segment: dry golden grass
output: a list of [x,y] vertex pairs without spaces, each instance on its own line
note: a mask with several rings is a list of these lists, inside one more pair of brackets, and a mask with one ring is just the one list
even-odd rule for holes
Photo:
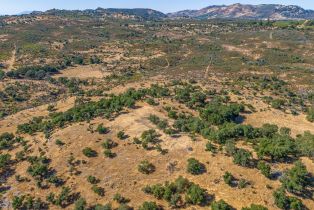
[[[151,113],[167,120],[167,115],[161,106],[171,105],[183,110],[187,108],[168,100],[162,100],[159,106],[150,106],[143,102],[137,103],[138,108],[128,110],[112,121],[97,118],[88,123],[77,123],[55,131],[49,141],[45,140],[42,133],[32,136],[25,135],[26,139],[30,141],[32,145],[33,155],[39,155],[38,148],[43,149],[48,157],[52,160],[51,165],[66,182],[66,186],[70,186],[73,191],[80,192],[89,204],[112,202],[113,195],[119,193],[131,200],[129,205],[137,208],[142,202],[155,200],[152,196],[144,194],[141,189],[147,185],[162,183],[173,180],[179,176],[183,176],[205,188],[216,200],[223,199],[237,209],[248,206],[252,203],[265,205],[270,209],[276,209],[272,194],[274,189],[278,188],[281,183],[277,180],[270,180],[264,177],[257,169],[240,167],[234,164],[231,158],[220,152],[214,155],[205,151],[206,140],[199,137],[194,141],[187,135],[183,134],[177,138],[170,137],[159,130],[147,119]],[[307,130],[314,132],[313,124],[306,122],[303,115],[295,116],[274,110],[246,114],[244,123],[260,126],[265,123],[273,123],[291,128],[294,135]],[[16,173],[23,176],[29,177],[32,181],[28,183],[17,183],[14,177],[9,178],[7,184],[13,187],[6,196],[10,198],[17,193],[25,193],[45,199],[48,192],[59,192],[60,190],[52,186],[48,191],[36,188],[34,180],[27,174],[26,170],[28,166],[27,162],[17,163]],[[20,112],[1,120],[0,132],[15,132],[17,125],[29,121],[33,116],[48,116],[47,105]],[[140,137],[143,131],[156,128],[160,135],[162,149],[168,149],[169,153],[162,155],[154,150],[148,151],[132,143],[134,137]],[[194,176],[186,172],[187,159],[194,157],[206,165],[207,172],[201,175]],[[238,179],[245,179],[252,184],[243,189],[233,188],[225,184],[222,177],[226,171],[230,171]],[[109,137],[120,145],[111,151],[118,155],[112,159],[106,158],[103,154],[102,142]],[[98,186],[105,188],[105,197],[99,197],[91,190],[91,186],[86,179],[89,175],[95,176],[101,180]],[[138,172],[137,167],[140,161],[146,159],[156,165],[156,171],[150,175],[145,175]],[[76,160],[85,160],[86,164],[81,164],[75,167],[82,173],[78,175],[71,175],[67,161],[72,154]],[[119,86],[111,90],[112,93],[120,93],[131,87],[139,88],[149,86],[151,82],[145,83],[131,83],[124,86]],[[75,96],[55,104],[58,111],[64,111],[74,106]],[[96,128],[101,122],[111,131],[104,135],[89,131],[91,127]],[[98,157],[88,158],[83,155],[81,150],[86,147],[90,147],[98,152]],[[314,163],[306,158],[302,159],[310,172],[314,173]],[[283,170],[292,166],[291,164],[273,164],[273,170]],[[119,140],[116,136],[121,129],[130,137],[125,140]],[[251,103],[259,109],[268,107],[264,103],[252,100]],[[167,169],[168,163],[176,163],[176,170],[171,174]],[[309,209],[314,209],[314,203],[310,200],[302,200]],[[66,144],[60,147],[55,144],[55,139],[60,139]],[[244,144],[240,142],[240,146],[252,150],[251,146]],[[189,207],[186,209],[208,209],[208,207]],[[167,203],[160,201],[156,201],[161,204],[167,209]],[[164,81],[160,76],[152,81]],[[56,207],[51,205],[51,209],[59,209]],[[66,209],[73,209],[72,205]],[[268,190],[267,185],[273,188]],[[14,154],[16,150],[9,152]],[[118,205],[113,202],[114,206]]]
[[76,78],[83,79],[98,78],[102,78],[107,76],[111,74],[109,73],[104,71],[102,66],[100,65],[84,65],[86,66],[81,66],[71,67],[61,71],[59,72],[61,73],[54,76],[56,78],[61,77]]
[[[143,104],[139,104],[140,108],[135,110],[131,110],[127,113],[120,116],[113,121],[109,121],[101,119],[96,119],[89,123],[95,126],[101,123],[110,128],[111,132],[106,135],[101,135],[97,133],[92,133],[88,131],[89,124],[85,123],[78,123],[58,131],[54,133],[50,141],[44,146],[45,141],[42,135],[38,135],[30,138],[33,143],[38,142],[33,145],[34,152],[40,147],[45,149],[47,155],[52,161],[51,166],[57,170],[57,174],[62,176],[67,181],[66,185],[71,187],[74,191],[81,192],[82,196],[87,199],[88,203],[99,203],[110,202],[114,194],[118,192],[131,200],[130,205],[137,206],[146,200],[154,200],[151,196],[145,194],[140,190],[148,184],[155,184],[167,181],[172,180],[181,175],[200,185],[208,190],[209,194],[215,195],[215,199],[223,199],[234,207],[239,208],[251,203],[263,204],[271,209],[276,209],[272,197],[272,190],[267,189],[266,185],[271,185],[274,189],[280,186],[279,181],[272,181],[267,179],[256,169],[249,169],[238,166],[232,163],[232,158],[228,157],[223,154],[212,155],[204,150],[206,141],[202,139],[194,142],[187,136],[183,135],[178,138],[173,138],[161,133],[162,147],[168,149],[169,153],[165,155],[161,155],[156,151],[147,151],[132,144],[132,138],[140,136],[142,132],[148,129],[155,128],[146,118],[151,114],[155,114],[165,119],[166,115],[154,107]],[[35,189],[33,181],[26,184],[17,184],[13,177],[8,182],[15,190],[10,191],[10,196],[17,192],[29,193],[37,197],[45,198],[46,191]],[[186,160],[191,157],[195,157],[206,165],[207,171],[204,175],[194,176],[186,173]],[[251,186],[244,189],[232,188],[223,183],[222,176],[227,171],[231,171],[234,176],[239,179],[243,178],[251,182]],[[111,138],[120,145],[112,151],[118,155],[113,159],[105,158],[102,154],[103,150],[101,146],[102,141],[107,138]],[[90,175],[98,177],[101,181],[99,185],[105,188],[106,194],[104,198],[96,196],[90,189],[91,185],[85,179]],[[72,153],[76,160],[86,160],[87,163],[77,167],[82,172],[79,176],[69,175],[67,162]],[[137,166],[140,161],[146,159],[150,160],[156,167],[156,172],[150,175],[143,175],[137,171]],[[83,156],[82,151],[86,147],[90,147],[94,149],[98,152],[99,156],[95,158],[87,158]],[[23,176],[28,176],[26,173],[27,163],[23,162],[16,167],[16,172]],[[123,129],[130,137],[124,141],[116,139],[116,132]],[[167,169],[167,165],[171,162],[177,162],[177,170],[171,175]],[[56,145],[54,141],[59,138],[67,144],[61,148]],[[304,159],[309,169],[313,169],[313,162]],[[41,108],[32,114],[47,114]],[[313,203],[305,201],[309,208],[314,208]],[[22,122],[26,116],[21,115],[19,122]],[[67,109],[64,106],[59,109]],[[51,191],[57,191],[54,187]],[[278,166],[281,170],[283,166]]]

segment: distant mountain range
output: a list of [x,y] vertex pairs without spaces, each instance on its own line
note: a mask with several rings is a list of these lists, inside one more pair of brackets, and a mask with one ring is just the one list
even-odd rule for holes
[[45,12],[41,12],[35,11],[30,14],[33,15],[38,15],[42,14],[51,15],[80,15],[97,16],[95,17],[104,16],[116,16],[121,15],[127,17],[132,17],[139,18],[147,20],[163,19],[167,18],[167,15],[161,12],[155,10],[142,8],[130,9],[124,9],[110,8],[106,9],[100,8],[98,8],[94,10],[93,9],[81,10],[61,10],[55,9],[49,10]]
[[15,15],[27,15],[32,13],[34,11],[24,11],[22,12],[21,12]]
[[98,8],[94,10],[90,9],[86,10],[59,10],[55,9],[49,10],[45,12],[33,12],[29,14],[33,15],[45,14],[52,15],[77,15],[108,16],[116,16],[120,15],[134,17],[143,19],[147,20],[160,19],[207,19],[221,18],[222,19],[261,19],[284,20],[309,19],[314,19],[314,10],[307,10],[302,8],[298,6],[290,5],[268,4],[255,5],[241,4],[235,4],[227,6],[225,5],[217,6],[211,6],[198,10],[188,10],[180,11],[172,13],[165,14],[161,12],[155,10],[138,8],[139,9],[118,9],[110,8],[108,9]]
[[291,5],[285,6],[287,5],[270,4],[252,5],[236,4],[226,6],[225,5],[219,6],[211,6],[198,10],[186,10],[168,14],[168,17],[173,18],[190,18],[205,19],[222,18],[226,18],[235,19],[233,18],[242,19],[272,19],[276,20],[295,19],[314,19],[314,10],[306,10],[298,6]]

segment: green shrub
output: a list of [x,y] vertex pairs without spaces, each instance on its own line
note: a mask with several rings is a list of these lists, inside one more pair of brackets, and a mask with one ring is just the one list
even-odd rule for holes
[[282,182],[282,187],[292,193],[302,193],[305,189],[309,183],[309,179],[308,176],[309,174],[305,166],[306,165],[303,165],[301,161],[297,161],[294,165],[294,167],[284,173],[284,174],[280,181]]
[[270,165],[263,161],[259,161],[257,165],[257,167],[265,177],[270,178],[271,176],[271,169]]
[[190,187],[192,183],[187,179],[181,176],[179,176],[175,181],[174,183],[176,187],[176,191],[179,193],[183,193],[184,192]]
[[86,210],[87,208],[87,204],[85,199],[83,198],[81,198],[77,200],[74,205],[74,210]]
[[108,139],[104,141],[102,145],[104,149],[111,149],[117,146],[118,144],[110,139]]
[[117,133],[117,137],[121,140],[123,140],[127,138],[127,137],[124,131],[120,131]]
[[138,171],[144,174],[150,174],[154,172],[155,170],[155,166],[151,163],[147,161],[149,160],[144,160],[143,162],[142,160],[138,166]]
[[204,173],[206,169],[205,170],[205,165],[200,162],[194,158],[191,158],[187,160],[188,163],[187,168],[187,172],[191,173],[189,174],[198,175]]
[[289,197],[290,209],[295,210],[302,210],[306,209],[301,200],[297,198],[293,197]]
[[96,184],[99,183],[99,179],[98,179],[94,176],[88,176],[87,179],[88,182],[92,184]]
[[49,168],[48,164],[41,161],[40,161],[32,163],[27,169],[27,172],[32,176],[36,178],[38,178],[42,179],[48,177],[49,172]]
[[152,129],[145,131],[141,134],[141,136],[142,142],[149,143],[156,143],[158,139],[158,135],[156,131]]
[[149,186],[145,188],[145,192],[151,194],[156,198],[158,199],[162,199],[164,195],[165,189],[161,184],[157,184],[155,185],[154,185],[150,187]]
[[[244,125],[233,123],[226,123],[222,125],[221,125],[218,130],[211,131],[209,137],[211,139],[220,144],[224,144],[228,141],[229,141],[246,138],[247,139],[254,139],[259,136],[258,130],[249,125]],[[229,145],[232,146],[232,145],[233,144]],[[233,142],[228,142],[231,143]]]
[[237,149],[235,153],[233,155],[233,161],[234,163],[239,165],[245,167],[249,166],[251,162],[252,154],[248,151],[244,149],[240,148],[242,149]]
[[42,210],[44,210],[48,209],[48,204],[44,202],[39,198],[37,198],[37,199],[31,196],[27,195],[22,195],[20,196],[14,196],[12,200],[12,205],[13,209],[17,210],[22,209]]
[[199,205],[203,203],[206,199],[206,190],[202,189],[199,185],[192,184],[188,189],[185,196],[186,202],[190,203],[194,205]]
[[96,205],[95,206],[94,210],[112,210],[112,208],[111,204],[102,205],[98,204]]
[[92,189],[93,192],[100,196],[104,196],[105,194],[104,188],[100,187],[96,185],[93,185],[91,189]]
[[64,208],[73,203],[76,200],[73,200],[73,198],[74,194],[72,193],[70,188],[68,187],[62,187],[62,189],[59,195],[55,195],[54,193],[50,193],[47,197],[47,201],[51,202],[53,204],[61,207]]
[[9,154],[0,154],[0,169],[4,170],[5,169],[10,165],[11,159],[11,155]]
[[290,136],[291,132],[291,129],[286,127],[282,127],[282,129],[281,127],[279,131],[280,135],[283,135]]
[[275,191],[274,190],[273,197],[274,197],[276,206],[281,209],[289,209],[290,207],[290,203],[289,198],[290,197],[286,196],[284,189],[281,188],[279,189]]
[[155,100],[151,98],[148,98],[145,100],[147,104],[148,103],[150,105],[155,106],[159,105],[159,103],[155,101]]
[[206,147],[205,151],[207,151],[215,153],[216,151],[216,147],[210,142],[209,141],[206,145]]
[[14,140],[15,136],[11,133],[5,132],[0,135],[0,150],[10,149],[13,145],[15,142],[15,138]]
[[[146,194],[152,194],[155,198],[159,199],[163,199],[167,201],[171,207],[179,208],[185,206],[187,205],[185,204],[190,204],[197,205],[204,204],[207,198],[207,195],[206,190],[201,188],[200,186],[188,181],[187,179],[180,176],[175,181],[170,183],[166,182],[164,185],[158,184],[150,186],[146,186],[143,190]],[[185,194],[185,199],[184,201],[180,195]]]
[[162,130],[164,130],[169,126],[167,121],[165,120],[161,120],[157,125],[158,128]]
[[234,179],[233,175],[229,172],[225,172],[224,176],[223,174],[223,179],[226,184],[228,185],[232,185],[232,183],[234,180]]
[[128,203],[130,200],[122,196],[122,195],[118,193],[114,195],[113,200],[119,203],[119,204]]
[[161,208],[154,202],[144,202],[139,208],[139,210],[160,210]]
[[58,73],[63,67],[61,66],[53,66],[45,65],[43,66],[24,66],[19,68],[15,70],[10,71],[6,73],[6,76],[11,78],[20,79],[25,78],[30,79],[41,80],[51,75]]
[[249,182],[248,181],[244,179],[240,179],[238,183],[238,188],[241,189],[245,188],[248,184],[249,186]]
[[172,110],[171,109],[168,113],[168,117],[172,119],[177,119],[178,118],[177,113],[176,111]]
[[109,129],[103,126],[103,124],[102,124],[98,125],[98,126],[96,130],[99,134],[105,134],[109,132]]
[[232,156],[236,153],[237,149],[235,143],[235,141],[233,140],[227,140],[225,144],[225,150],[228,155]]
[[126,204],[122,204],[116,209],[119,210],[132,210],[134,209]]
[[213,201],[211,205],[211,209],[214,210],[232,210],[233,208],[223,200],[218,200],[220,201]]
[[307,120],[311,122],[314,122],[314,108],[309,108],[307,112]]
[[274,136],[278,131],[278,127],[277,125],[269,124],[263,124],[263,125],[259,130],[259,131],[263,137],[267,137],[270,138]]
[[148,119],[154,124],[156,125],[160,122],[160,118],[158,116],[151,114]]
[[0,70],[0,81],[4,79],[5,75],[5,72],[2,70]]
[[52,112],[56,111],[56,107],[53,105],[48,105],[47,110],[47,111]]
[[104,152],[105,157],[112,158],[113,158],[117,155],[110,150],[111,149],[105,149]]
[[281,109],[282,107],[285,103],[285,101],[281,99],[275,99],[271,102],[271,106],[275,109]]
[[314,135],[309,132],[305,132],[303,135],[299,135],[296,140],[297,144],[296,145],[298,150],[301,155],[306,156],[312,159],[314,159]]
[[294,141],[291,137],[287,136],[276,135],[270,138],[264,138],[260,139],[258,146],[256,147],[257,155],[261,158],[267,156],[274,160],[278,161],[279,160],[285,159],[290,155],[295,155],[297,151],[296,146]]
[[57,139],[55,143],[57,144],[55,145],[62,146],[65,144],[65,143],[59,139]]
[[244,111],[244,106],[239,104],[236,104],[226,105],[215,103],[217,104],[213,103],[206,106],[205,109],[201,110],[200,115],[202,118],[211,123],[217,125],[221,125],[227,122],[235,121],[235,119],[239,116],[240,112]]
[[87,147],[82,150],[82,151],[85,156],[90,158],[93,157],[97,157],[97,152],[89,147]]

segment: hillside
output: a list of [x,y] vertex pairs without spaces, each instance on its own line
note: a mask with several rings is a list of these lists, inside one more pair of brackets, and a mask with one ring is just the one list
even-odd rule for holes
[[73,210],[141,210],[194,209],[229,210],[314,210],[314,59],[314,22],[309,20],[282,21],[225,19],[168,19],[158,12],[150,10],[97,9],[80,11],[50,10],[46,12],[34,12],[30,15],[0,17],[0,209],[33,210],[59,209]]
[[124,9],[110,8],[106,9],[100,8],[98,8],[94,10],[90,9],[79,11],[81,10],[61,10],[55,9],[49,10],[45,12],[34,12],[30,14],[33,15],[39,15],[37,14],[44,15],[66,16],[72,15],[77,16],[81,16],[85,15],[89,16],[100,17],[104,16],[111,17],[118,17],[133,18],[138,18],[146,20],[156,20],[164,18],[168,17],[167,16],[161,12],[155,10],[149,9],[144,9],[140,8],[136,9]]

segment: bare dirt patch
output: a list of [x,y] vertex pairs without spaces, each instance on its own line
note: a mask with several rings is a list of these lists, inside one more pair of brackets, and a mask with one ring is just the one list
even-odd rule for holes
[[246,56],[251,57],[255,59],[259,59],[261,56],[261,55],[252,51],[253,50],[246,49],[242,47],[240,47],[229,45],[224,44],[223,47],[228,51],[234,51],[242,54]]
[[299,116],[294,116],[290,114],[287,114],[281,111],[272,109],[268,111],[266,111],[253,113],[248,115],[245,115],[246,119],[245,118],[245,123],[250,124],[253,126],[259,127],[266,123],[275,124],[279,126],[280,127],[286,127],[290,128],[293,136],[297,135],[298,134],[302,134],[306,131],[311,131],[309,132],[314,133],[314,124],[306,120],[306,116],[303,114],[297,115]]
[[88,65],[84,66],[81,66],[71,67],[61,71],[59,72],[61,73],[54,76],[56,78],[61,77],[78,78],[82,79],[95,78],[102,78],[106,76],[110,75],[110,73],[103,71],[103,70],[101,65]]

